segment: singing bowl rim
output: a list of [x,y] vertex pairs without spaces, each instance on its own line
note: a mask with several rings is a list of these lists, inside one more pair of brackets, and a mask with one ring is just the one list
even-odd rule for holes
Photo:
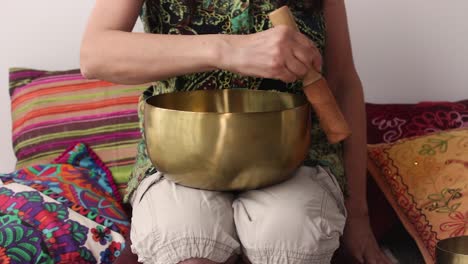
[[[203,98],[191,105],[183,105],[189,97],[183,98],[178,101],[169,100],[166,104],[162,103],[154,105],[149,103],[150,99],[160,96],[171,96],[175,97],[183,93],[236,93],[235,89],[225,89],[223,90],[202,90],[177,92],[155,95],[146,100],[144,129],[149,158],[154,167],[160,171],[167,174],[168,178],[174,180],[180,184],[188,187],[220,191],[245,190],[268,186],[288,179],[293,171],[298,168],[307,155],[310,142],[311,121],[310,105],[304,95],[291,93],[263,90],[236,89],[242,93],[269,93],[276,98],[264,97],[263,106],[249,108],[248,104],[255,101],[255,97],[246,97],[245,106],[230,108],[229,104],[224,104],[218,109],[216,104],[205,108],[196,108],[197,103],[204,103]],[[198,183],[189,178],[184,179],[183,173],[175,173],[170,171],[180,165],[166,164],[161,164],[161,155],[151,154],[158,144],[154,139],[155,136],[147,136],[158,113],[167,117],[181,115],[186,117],[201,116],[202,118],[194,123],[201,124],[206,116],[207,123],[217,119],[223,119],[227,117],[234,122],[239,122],[243,123],[247,120],[270,120],[274,116],[300,116],[300,118],[295,118],[294,121],[305,125],[287,131],[292,135],[297,134],[301,136],[297,141],[306,142],[297,149],[291,144],[287,144],[291,148],[296,151],[279,152],[282,156],[290,154],[290,158],[281,158],[281,164],[277,176],[271,177],[258,170],[257,180],[241,182],[235,180],[246,178],[236,176],[235,170],[229,169],[226,176],[228,180],[225,185],[214,182],[204,183]],[[208,166],[208,171],[203,172],[202,178],[219,175],[213,173],[228,164],[224,161],[214,167]],[[196,168],[194,175],[198,173],[197,164],[191,163],[187,167]],[[212,95],[213,103],[220,99],[219,95]],[[241,156],[233,155],[235,159],[239,158],[239,164],[243,165]],[[251,168],[247,163],[245,169],[240,170],[247,173]],[[208,111],[190,111],[194,105],[193,110],[210,110]],[[251,111],[264,109],[273,111]],[[269,109],[270,102],[275,104]],[[188,110],[176,110],[180,107]],[[249,126],[249,129],[255,129],[255,126]],[[159,143],[160,147],[167,143]],[[211,98],[206,102],[210,103]],[[238,175],[247,175],[242,173]]]
[[[236,88],[231,88],[229,89],[198,90],[186,91],[178,91],[153,95],[145,99],[145,107],[149,106],[154,109],[167,111],[174,112],[179,112],[205,115],[245,115],[264,114],[268,114],[279,113],[287,111],[294,111],[304,107],[308,107],[309,103],[306,96],[302,94],[298,94],[278,91],[274,90],[259,90]],[[149,102],[156,99],[154,98],[159,98],[177,96],[177,94],[202,93],[230,93],[232,92],[238,92],[245,93],[243,92],[258,93],[266,93],[277,94],[280,96],[289,96],[294,98],[298,103],[291,107],[286,107],[282,109],[277,110],[261,111],[239,112],[226,112],[204,111],[197,111],[183,110],[164,107],[157,106]]]
[[466,243],[468,243],[468,236],[460,236],[456,237],[452,237],[443,239],[436,243],[436,251],[437,251],[454,256],[466,258],[468,261],[468,251],[465,253],[456,252],[453,250],[448,249],[447,246],[444,247],[445,244],[450,242],[451,241],[461,240],[465,240]]

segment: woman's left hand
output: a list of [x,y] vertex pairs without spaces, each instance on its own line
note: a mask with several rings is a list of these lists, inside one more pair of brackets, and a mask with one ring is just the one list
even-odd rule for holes
[[366,264],[393,264],[389,259],[380,249],[373,233],[370,226],[369,217],[366,215],[360,215],[358,216],[348,216],[347,222],[344,233],[343,240],[345,246],[347,250],[359,263]]

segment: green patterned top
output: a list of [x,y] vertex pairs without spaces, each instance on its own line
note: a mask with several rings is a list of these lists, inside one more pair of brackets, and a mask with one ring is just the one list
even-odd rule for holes
[[[198,0],[196,6],[189,8],[186,4],[185,0],[145,0],[141,15],[147,33],[196,35],[197,34],[246,34],[264,31],[271,27],[268,14],[280,6],[280,0],[263,0],[259,1],[247,0]],[[139,104],[140,126],[143,133],[142,119],[144,100],[153,95],[178,91],[184,91],[204,89],[220,89],[239,88],[273,90],[294,93],[302,93],[302,85],[300,81],[289,84],[276,80],[242,76],[234,73],[222,70],[191,74],[170,78],[166,80],[156,82],[141,95]],[[342,159],[342,148],[341,144],[332,145],[327,142],[325,135],[319,127],[317,117],[313,113],[312,118],[311,147],[308,155],[303,165],[310,166],[322,165],[329,168],[336,177],[341,186],[345,187],[345,181]],[[289,6],[294,15],[300,30],[314,41],[322,52],[325,45],[325,26],[323,12],[312,13],[304,11],[302,0],[298,0],[294,4]],[[143,136],[138,148],[136,162],[127,189],[127,196],[123,199],[127,202],[139,183],[147,176],[156,172],[147,155]]]

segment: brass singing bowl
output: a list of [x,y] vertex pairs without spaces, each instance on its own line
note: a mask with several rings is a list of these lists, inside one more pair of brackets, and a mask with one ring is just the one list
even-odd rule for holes
[[287,180],[307,155],[310,142],[310,110],[308,102],[304,96],[286,93],[240,89],[225,89],[223,90],[206,90],[172,93],[153,96],[146,100],[144,112],[144,128],[148,154],[153,165],[169,179],[181,185],[200,189],[221,191],[254,189],[271,185]]
[[455,237],[442,240],[437,243],[436,248],[436,264],[468,264],[468,236],[462,236],[460,237]]

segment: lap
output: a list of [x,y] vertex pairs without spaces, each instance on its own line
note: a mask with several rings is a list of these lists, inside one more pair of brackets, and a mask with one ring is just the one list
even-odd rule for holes
[[[145,251],[138,248],[146,247],[147,254],[155,254],[150,250],[162,247],[171,241],[186,241],[181,243],[199,243],[210,244],[222,249],[214,261],[220,261],[230,255],[220,257],[219,254],[237,253],[241,243],[245,251],[253,263],[271,262],[282,263],[280,259],[267,261],[262,257],[270,252],[279,252],[276,257],[297,257],[297,264],[304,260],[311,261],[319,254],[333,252],[338,246],[338,238],[343,230],[345,219],[345,212],[342,194],[332,176],[321,168],[301,167],[291,179],[275,186],[244,192],[235,197],[231,193],[207,191],[188,188],[173,183],[159,175],[154,175],[144,181],[138,189],[133,200],[132,241],[136,251]],[[149,246],[148,241],[159,246]],[[199,253],[204,250],[198,248]],[[211,249],[206,251],[216,252]]]

